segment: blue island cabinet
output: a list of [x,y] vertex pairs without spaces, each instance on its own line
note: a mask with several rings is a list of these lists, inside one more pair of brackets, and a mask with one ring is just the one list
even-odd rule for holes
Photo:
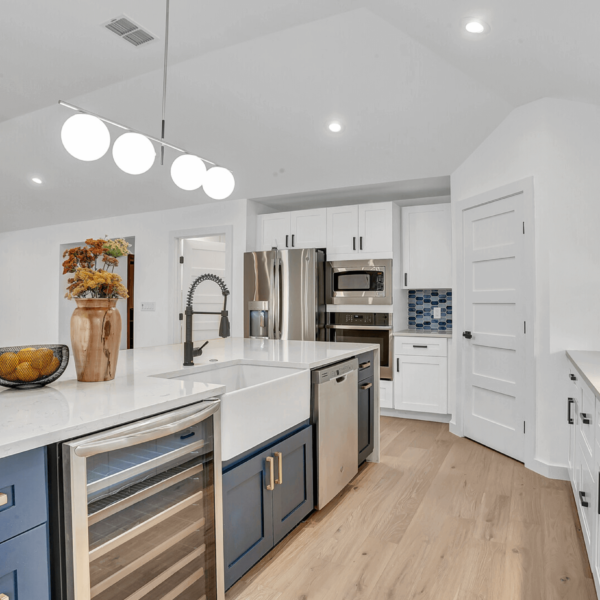
[[47,483],[45,449],[41,448],[0,459],[0,593],[12,600],[50,600],[49,581]]
[[278,442],[223,474],[224,551],[225,555],[225,585],[227,589],[277,544],[314,509],[313,462],[313,427],[308,426],[288,438]]

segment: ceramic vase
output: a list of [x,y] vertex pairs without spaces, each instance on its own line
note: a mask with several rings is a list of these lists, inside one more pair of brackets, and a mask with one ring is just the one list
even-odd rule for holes
[[88,299],[76,298],[77,307],[72,315],[70,328],[72,351],[75,362],[78,382],[97,382],[113,380],[116,372],[121,335],[122,323],[120,313],[116,307],[117,299]]

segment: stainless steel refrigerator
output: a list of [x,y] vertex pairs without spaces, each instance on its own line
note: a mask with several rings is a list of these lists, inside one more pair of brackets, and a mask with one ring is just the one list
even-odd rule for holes
[[244,253],[244,337],[249,338],[267,338],[271,339],[325,341],[325,317],[326,311],[324,281],[325,254],[323,250],[311,249],[291,249]]

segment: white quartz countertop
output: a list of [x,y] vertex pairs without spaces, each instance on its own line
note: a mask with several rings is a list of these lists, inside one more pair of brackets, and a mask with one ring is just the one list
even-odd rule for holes
[[0,393],[0,458],[57,442],[78,437],[224,394],[227,388],[222,385],[179,380],[169,378],[193,373],[205,365],[246,364],[281,366],[310,369],[333,363],[380,347],[372,344],[262,340],[229,338],[212,340],[192,367],[183,367],[183,344],[120,351],[115,380],[109,382],[83,383],[76,380],[74,363],[72,359],[64,375],[56,382],[46,387],[30,390],[3,389]]
[[566,351],[567,356],[571,362],[578,370],[597,397],[600,397],[600,351]]
[[452,332],[443,331],[419,330],[402,330],[393,333],[394,336],[403,337],[411,337],[446,338],[452,338]]

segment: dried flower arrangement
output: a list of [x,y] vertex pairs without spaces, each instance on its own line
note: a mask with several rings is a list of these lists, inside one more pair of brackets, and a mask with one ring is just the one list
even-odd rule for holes
[[[118,258],[129,254],[129,244],[123,239],[110,240],[106,239],[86,239],[86,246],[73,248],[65,251],[63,255],[66,259],[63,263],[63,274],[74,273],[73,277],[69,278],[66,297],[70,299],[74,297],[81,298],[128,298],[127,288],[123,285],[121,276],[114,273],[114,269],[119,263]],[[105,269],[97,268],[99,258]]]

